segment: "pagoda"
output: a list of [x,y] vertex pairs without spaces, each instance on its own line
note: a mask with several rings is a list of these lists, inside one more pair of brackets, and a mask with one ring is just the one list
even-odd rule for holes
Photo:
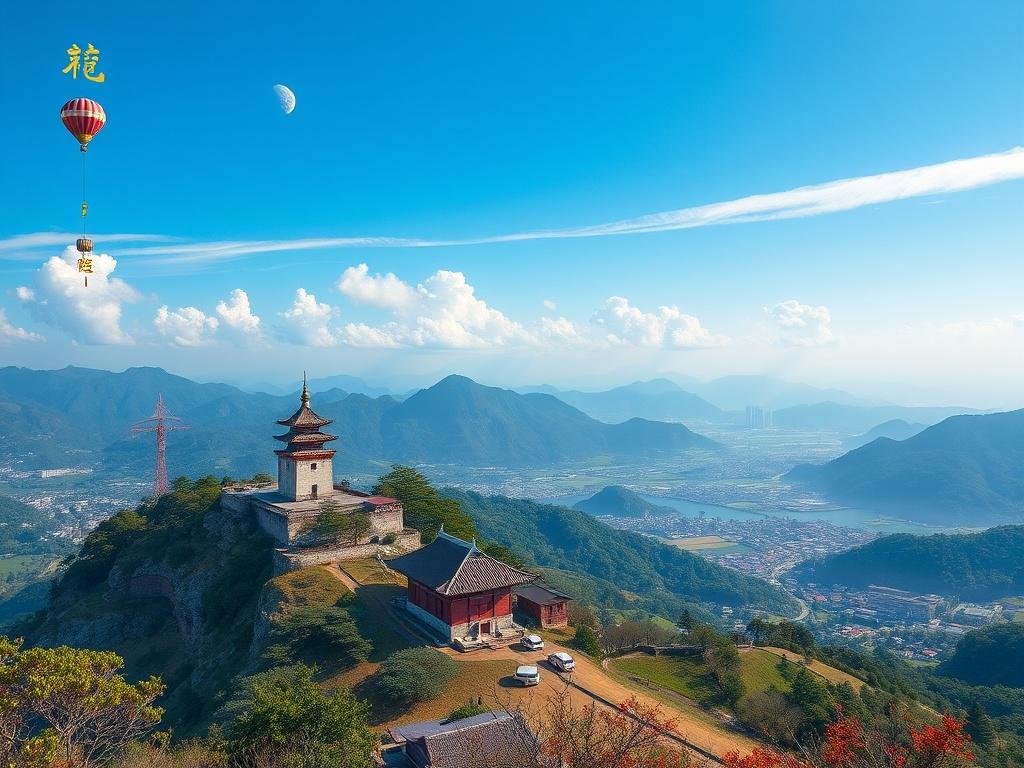
[[[333,474],[334,450],[326,446],[337,437],[320,430],[333,422],[312,411],[307,381],[304,374],[299,408],[289,418],[276,421],[288,431],[274,437],[285,446],[275,451],[278,463],[278,483],[238,483],[222,490],[221,507],[238,516],[254,515],[259,526],[275,540],[274,567],[276,573],[351,559],[368,558],[414,549],[420,545],[420,532],[404,527],[404,505],[397,499],[360,491],[344,483],[335,485]],[[352,537],[327,537],[317,530],[317,523],[328,508],[334,513],[357,515],[363,518]]]
[[336,436],[321,432],[321,428],[334,422],[316,414],[310,407],[310,398],[305,373],[299,409],[289,418],[276,421],[289,429],[285,434],[275,436],[276,440],[286,443],[286,448],[274,451],[278,458],[278,493],[289,501],[300,501],[320,498],[322,493],[330,495],[333,489],[333,471],[332,460],[336,451],[325,447],[326,443],[336,440]]

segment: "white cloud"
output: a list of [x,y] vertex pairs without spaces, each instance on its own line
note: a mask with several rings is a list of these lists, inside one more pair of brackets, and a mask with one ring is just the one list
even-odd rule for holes
[[253,313],[247,293],[239,288],[235,288],[227,301],[221,300],[216,304],[216,312],[225,326],[241,334],[254,337],[260,335],[261,327],[261,318]]
[[337,286],[340,292],[357,302],[392,310],[402,310],[410,308],[416,303],[417,295],[415,290],[392,273],[369,275],[368,265],[364,263],[346,269],[339,280]]
[[314,294],[307,292],[303,287],[296,290],[294,301],[291,308],[282,313],[286,338],[294,343],[309,346],[326,347],[336,345],[340,339],[330,325],[335,315],[335,309],[326,303],[318,302]]
[[140,297],[136,290],[119,278],[111,277],[118,263],[107,254],[96,254],[93,258],[93,273],[89,275],[89,286],[85,287],[82,274],[77,271],[78,254],[72,246],[67,248],[62,256],[54,256],[46,261],[36,275],[36,287],[34,300],[28,301],[32,311],[43,321],[57,326],[75,340],[84,344],[131,344],[134,340],[120,328],[123,303],[138,301]]
[[173,343],[179,346],[190,347],[200,346],[212,342],[212,335],[217,328],[219,323],[216,318],[207,315],[197,308],[189,306],[172,311],[165,305],[159,308],[154,319],[154,325],[161,336],[171,339]]
[[[843,179],[777,192],[750,195],[727,201],[660,212],[639,217],[581,227],[518,232],[468,239],[431,240],[389,237],[307,238],[290,240],[222,241],[134,247],[121,250],[121,255],[143,257],[154,263],[182,263],[216,261],[263,253],[334,248],[410,248],[476,245],[507,242],[607,236],[678,230],[716,225],[745,223],[815,216],[906,199],[965,191],[1024,177],[1024,148],[1016,147],[1007,151],[892,172]],[[49,232],[0,240],[0,250],[23,247],[35,237],[47,242],[58,236]],[[119,236],[139,240],[145,236]]]
[[23,302],[29,302],[34,300],[35,296],[35,291],[26,286],[18,286],[15,290],[15,294],[18,299]]
[[645,347],[688,349],[716,347],[727,345],[730,341],[728,337],[711,333],[696,317],[682,312],[675,306],[662,306],[653,312],[646,312],[634,306],[624,297],[612,296],[607,299],[602,307],[592,316],[592,323],[602,331],[606,340],[613,344],[628,344]]
[[4,309],[0,306],[0,344],[11,341],[33,341],[31,342],[45,341],[44,337],[36,333],[25,330],[24,328],[13,325],[8,319]]
[[365,264],[345,270],[338,284],[338,289],[354,299],[390,310],[394,319],[379,326],[370,326],[362,323],[346,325],[340,334],[342,342],[355,346],[395,347],[402,346],[453,348],[481,348],[536,343],[536,338],[522,326],[477,297],[462,272],[439,270],[414,288],[392,274],[370,276]]
[[570,344],[582,343],[586,341],[584,334],[574,323],[563,317],[556,318],[542,317],[539,324],[538,335],[544,340],[555,343]]
[[543,306],[550,311],[557,311],[557,305],[555,301],[546,298],[543,302]]
[[784,301],[764,310],[777,329],[779,343],[785,346],[810,347],[826,346],[835,343],[837,339],[831,329],[831,315],[827,307],[806,305],[792,299]]
[[347,323],[340,332],[342,342],[350,346],[366,348],[394,348],[402,345],[400,338],[406,335],[406,331],[393,322],[382,327],[370,326],[364,323]]

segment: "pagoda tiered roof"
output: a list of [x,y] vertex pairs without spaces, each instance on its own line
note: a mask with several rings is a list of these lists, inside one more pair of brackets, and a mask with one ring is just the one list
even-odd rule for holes
[[310,408],[310,397],[305,379],[304,380],[299,409],[288,419],[278,420],[278,424],[289,427],[289,431],[274,438],[287,444],[286,448],[275,453],[320,452],[325,450],[324,445],[328,442],[336,440],[336,436],[321,432],[320,428],[334,422],[317,414]]

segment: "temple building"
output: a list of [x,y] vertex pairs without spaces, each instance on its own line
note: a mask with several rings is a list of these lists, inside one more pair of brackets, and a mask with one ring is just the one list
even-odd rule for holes
[[[410,549],[419,546],[419,532],[404,527],[403,505],[396,499],[363,493],[334,482],[333,461],[336,451],[326,445],[338,438],[320,430],[333,422],[312,411],[308,388],[304,379],[299,408],[288,418],[277,421],[288,430],[275,438],[286,445],[277,451],[278,479],[276,486],[242,486],[224,489],[221,505],[236,512],[254,515],[262,529],[280,544],[275,553],[275,571],[280,572],[320,564],[377,555],[384,546]],[[358,534],[343,540],[326,540],[317,533],[316,523],[326,509],[359,517],[360,525],[352,527]]]
[[405,608],[418,620],[429,627],[438,638],[462,648],[511,642],[524,635],[524,629],[513,621],[512,588],[535,580],[537,575],[517,569],[486,554],[475,545],[444,532],[443,527],[432,543],[412,552],[386,561],[387,566],[409,579]]
[[571,597],[566,594],[550,588],[535,584],[525,584],[515,588],[516,610],[528,617],[530,622],[542,628],[563,627],[568,625],[568,603],[572,601]]

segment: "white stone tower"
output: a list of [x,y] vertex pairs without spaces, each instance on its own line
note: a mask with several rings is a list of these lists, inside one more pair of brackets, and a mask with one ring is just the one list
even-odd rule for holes
[[326,443],[338,439],[332,435],[323,433],[319,430],[333,421],[317,415],[310,407],[310,400],[305,373],[299,409],[290,418],[276,422],[289,428],[288,432],[274,438],[286,443],[285,449],[275,451],[278,457],[278,492],[290,501],[298,501],[331,497],[333,493],[333,472],[332,461],[335,451],[324,447]]

